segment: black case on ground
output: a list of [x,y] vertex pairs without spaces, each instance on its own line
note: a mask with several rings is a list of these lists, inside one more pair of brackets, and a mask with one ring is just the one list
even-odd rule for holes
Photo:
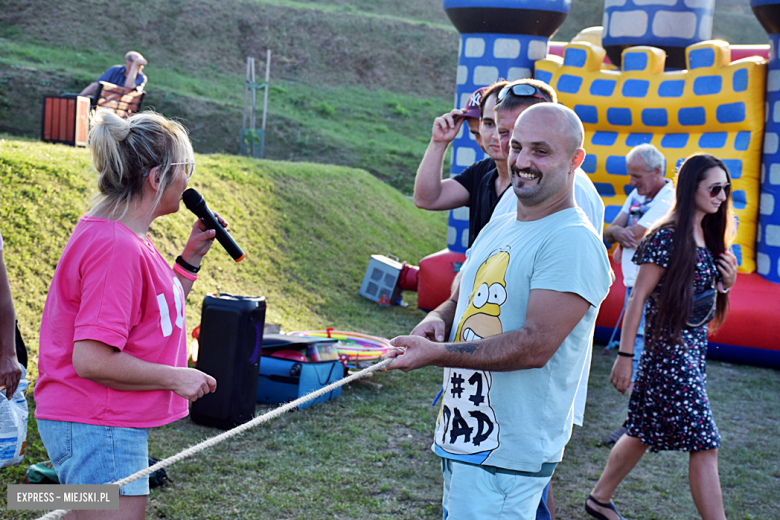
[[217,390],[195,401],[191,406],[190,415],[194,423],[228,429],[251,420],[254,416],[266,305],[264,297],[241,296],[223,293],[218,295],[208,295],[204,298],[199,339],[199,352],[196,368],[217,379]]

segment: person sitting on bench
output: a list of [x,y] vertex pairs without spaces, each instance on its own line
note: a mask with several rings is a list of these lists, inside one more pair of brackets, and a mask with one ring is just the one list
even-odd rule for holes
[[147,81],[147,77],[141,72],[147,61],[141,54],[135,51],[130,51],[125,56],[125,65],[116,65],[110,68],[94,82],[81,91],[80,96],[93,96],[99,89],[101,80],[110,83],[127,90],[125,94],[135,90],[142,91]]

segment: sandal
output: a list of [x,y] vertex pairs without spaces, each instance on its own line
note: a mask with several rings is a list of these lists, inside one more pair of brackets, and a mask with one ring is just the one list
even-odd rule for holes
[[622,426],[615,431],[601,440],[602,445],[606,446],[610,446],[616,443],[623,435],[627,433],[627,429],[623,426]]
[[626,520],[617,510],[613,503],[611,501],[607,504],[599,502],[590,494],[585,501],[585,511],[591,516],[599,520],[610,520],[609,518],[598,511],[592,508],[588,504],[588,500],[590,500],[600,507],[612,510],[617,514],[619,520]]

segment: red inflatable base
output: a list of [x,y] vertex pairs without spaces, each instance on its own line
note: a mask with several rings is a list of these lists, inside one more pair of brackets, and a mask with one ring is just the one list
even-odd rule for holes
[[[731,362],[776,368],[780,367],[780,286],[764,279],[756,273],[738,275],[737,282],[730,292],[730,304],[728,316],[722,327],[709,338],[710,342],[708,350],[709,357]],[[620,266],[610,259],[616,277],[609,294],[602,304],[597,321],[597,326],[611,329],[615,327],[623,305],[625,294]]]
[[452,283],[466,257],[464,254],[451,252],[448,248],[421,259],[419,263],[419,268],[417,288],[418,296],[418,308],[429,311],[434,309],[450,297]]

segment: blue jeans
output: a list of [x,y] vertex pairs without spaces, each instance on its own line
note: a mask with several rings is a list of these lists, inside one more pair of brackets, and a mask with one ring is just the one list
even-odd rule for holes
[[[641,356],[644,349],[644,336],[645,316],[646,304],[642,310],[642,315],[636,337],[634,343],[634,355],[632,361],[633,368],[631,380],[632,384],[635,381]],[[632,287],[626,287],[626,294],[625,298],[627,302],[632,291]]]
[[[38,427],[40,436],[59,479],[61,484],[106,484],[116,482],[148,467],[148,429],[101,426],[73,422],[55,421],[38,419]],[[147,475],[120,488],[120,495],[135,496],[149,494],[149,480]]]

